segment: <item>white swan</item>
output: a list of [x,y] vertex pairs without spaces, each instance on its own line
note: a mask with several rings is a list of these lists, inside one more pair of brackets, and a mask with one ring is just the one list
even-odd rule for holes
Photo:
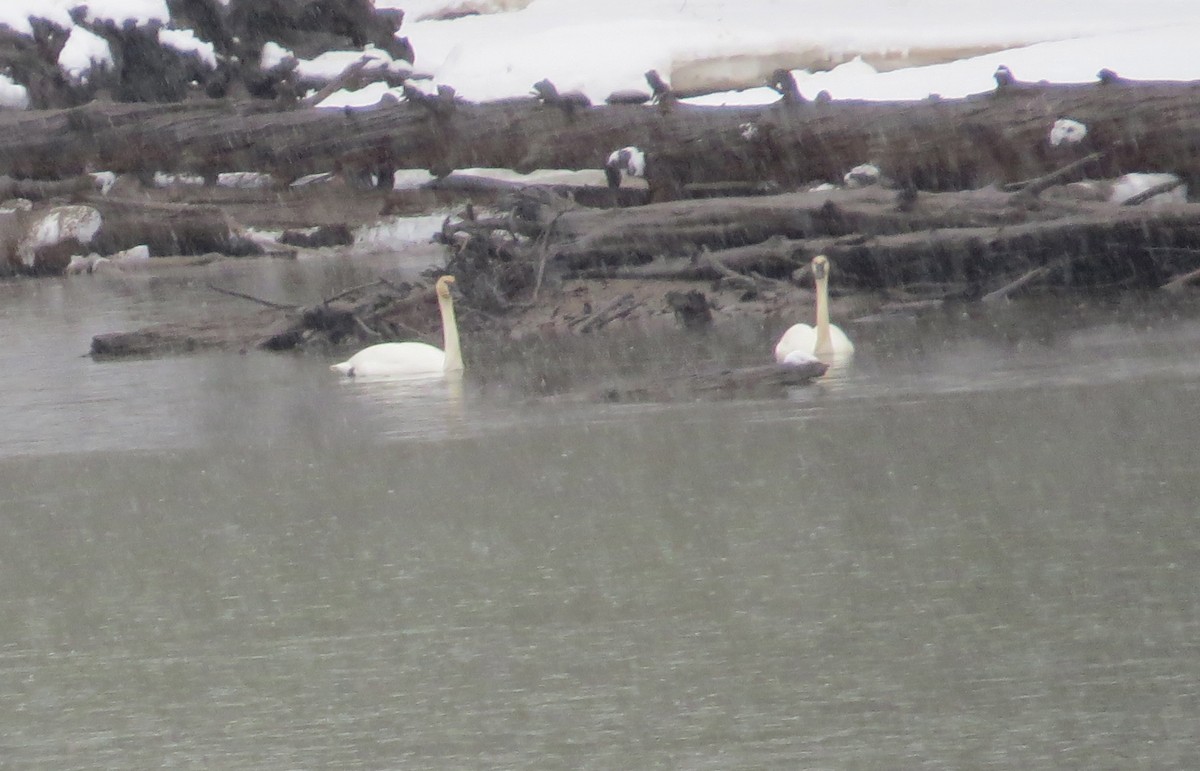
[[454,282],[453,276],[445,275],[437,280],[435,288],[443,329],[443,349],[420,342],[383,343],[370,346],[356,353],[345,361],[331,366],[331,370],[350,376],[394,376],[423,377],[442,376],[461,372],[463,368],[458,332],[449,285]]
[[778,363],[799,363],[815,358],[823,360],[848,357],[854,353],[854,344],[839,327],[830,323],[828,294],[829,262],[825,256],[817,255],[811,263],[816,293],[816,328],[800,322],[787,329],[775,346],[774,355]]

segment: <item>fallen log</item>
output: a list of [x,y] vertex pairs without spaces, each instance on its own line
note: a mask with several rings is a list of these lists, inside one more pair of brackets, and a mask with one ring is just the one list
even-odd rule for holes
[[234,316],[192,323],[165,323],[126,332],[114,332],[95,335],[92,339],[89,354],[96,359],[110,359],[157,356],[200,352],[206,350],[244,350],[255,347],[260,343],[264,329],[278,317],[276,312],[263,312],[254,315]]
[[[300,175],[345,167],[373,169],[424,168],[442,177],[453,169],[486,166],[528,171],[539,168],[600,169],[613,149],[634,145],[647,154],[645,173],[654,200],[679,199],[688,186],[735,182],[793,188],[815,181],[839,182],[849,169],[870,160],[902,190],[961,190],[1040,177],[1092,153],[1103,152],[1091,173],[1111,177],[1132,171],[1173,171],[1196,189],[1200,176],[1200,85],[1193,83],[1135,83],[1117,80],[1103,84],[1022,86],[955,100],[896,103],[784,101],[761,107],[698,107],[667,100],[655,105],[601,105],[563,110],[532,98],[472,104],[448,93],[362,110],[279,109],[260,102],[206,101],[164,105],[90,104],[68,110],[0,113],[0,172],[22,177],[61,178],[94,168],[145,173],[161,170],[211,174],[218,171],[259,170],[290,180]],[[1066,114],[1088,125],[1087,137],[1075,145],[1051,146],[1048,137],[1052,124]]]
[[1015,207],[1010,196],[996,189],[922,195],[917,205],[899,211],[890,192],[872,188],[861,190],[836,190],[751,198],[694,200],[607,211],[576,208],[557,212],[553,225],[542,228],[538,249],[550,253],[550,264],[568,277],[630,277],[714,280],[732,273],[785,281],[816,254],[825,253],[837,263],[838,286],[861,289],[883,289],[919,283],[960,284],[982,297],[998,275],[1017,275],[1068,257],[1072,267],[1061,272],[1062,283],[1096,287],[1126,280],[1140,286],[1157,286],[1172,274],[1191,265],[1191,249],[1200,248],[1200,203],[1133,208],[1105,202],[1053,199]]
[[[1180,293],[1190,285],[1200,281],[1200,268],[1196,268],[1188,271],[1180,275],[1176,275],[1160,287],[1161,290],[1170,293]],[[1197,261],[1200,262],[1200,254],[1197,254]]]
[[[1070,209],[1053,203],[1032,212],[1017,211],[1008,206],[1008,198],[988,190],[961,194],[954,198],[927,196],[920,205],[905,213],[895,209],[894,194],[876,187],[862,190],[828,190],[736,199],[706,199],[658,204],[609,212],[578,208],[559,213],[550,234],[553,258],[568,269],[645,263],[660,255],[696,254],[702,247],[715,251],[760,244],[772,238],[800,240],[824,237],[866,236],[923,230],[988,225],[1055,218]],[[752,263],[786,260],[787,243],[781,243],[779,254],[732,257]],[[538,214],[539,222],[549,218]]]
[[807,266],[807,260],[800,257],[805,251],[805,242],[776,236],[760,244],[705,252],[693,257],[657,257],[647,263],[625,266],[604,266],[566,271],[567,278],[595,279],[634,279],[646,281],[721,281],[750,290],[760,283],[771,284],[791,275]]
[[422,338],[431,342],[438,339],[439,320],[435,296],[432,289],[406,284],[399,285],[382,279],[347,289],[315,305],[306,307],[277,302],[209,284],[209,289],[266,307],[254,314],[233,314],[192,324],[162,323],[130,331],[99,334],[93,337],[89,353],[94,357],[105,359],[187,353],[210,349],[231,350],[265,349],[278,351],[302,348],[311,345],[321,349],[391,340]]
[[35,201],[58,197],[71,198],[95,191],[96,183],[92,177],[85,175],[77,177],[59,180],[43,181],[15,179],[8,176],[0,176],[0,201],[15,198],[21,198]]
[[[957,283],[965,285],[969,296],[983,296],[985,286],[997,275],[1010,275],[1065,261],[1058,274],[1060,285],[1077,288],[1104,287],[1120,284],[1150,288],[1161,284],[1183,266],[1196,265],[1196,257],[1188,251],[1200,247],[1200,204],[1185,204],[1144,211],[1112,204],[1080,204],[1081,212],[1051,220],[983,228],[954,228],[880,236],[859,244],[838,243],[836,239],[814,239],[807,244],[813,253],[825,253],[835,262],[841,285],[863,289],[875,289],[922,283]],[[1167,245],[1177,250],[1168,256],[1154,249]]]
[[1098,162],[1103,158],[1103,153],[1091,153],[1085,157],[1075,160],[1060,168],[1054,170],[1035,179],[1004,185],[1002,189],[1015,191],[1014,202],[1025,204],[1029,199],[1035,198],[1043,191],[1059,184],[1091,166],[1098,166]]
[[580,333],[587,333],[601,328],[610,322],[629,314],[638,305],[632,294],[623,294],[608,304],[590,314],[568,321],[568,327],[577,327]]
[[230,256],[243,256],[262,253],[262,248],[243,235],[239,227],[219,207],[189,204],[152,203],[145,201],[92,196],[86,202],[101,213],[103,224],[92,242],[92,248],[102,254],[109,254],[145,244],[153,256],[202,254],[214,252]]
[[1049,274],[1052,268],[1049,266],[1044,265],[1034,268],[1000,287],[986,294],[981,298],[981,302],[988,303],[994,303],[1008,300],[1012,294]]

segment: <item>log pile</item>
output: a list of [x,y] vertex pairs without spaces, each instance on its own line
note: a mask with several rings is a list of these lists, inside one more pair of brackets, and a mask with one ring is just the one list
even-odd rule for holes
[[[1037,285],[1079,290],[1172,286],[1200,266],[1200,203],[1128,204],[1072,198],[1064,192],[1037,198],[1024,189],[1008,192],[993,187],[972,191],[914,194],[873,186],[860,189],[835,189],[732,199],[699,199],[608,210],[572,206],[560,199],[526,195],[512,205],[509,216],[481,226],[496,228],[484,240],[478,220],[446,224],[446,241],[460,244],[460,253],[505,253],[504,260],[478,260],[470,271],[479,283],[487,265],[503,266],[505,281],[491,281],[492,305],[499,307],[533,291],[538,274],[557,279],[729,282],[741,281],[746,288],[796,280],[813,256],[825,254],[835,261],[839,288],[890,292],[897,296],[970,301],[1008,296]],[[525,277],[514,288],[513,276]]]
[[[220,319],[192,325],[165,323],[127,332],[106,333],[93,337],[90,354],[97,358],[118,358],[215,349],[316,350],[325,351],[348,346],[358,347],[388,340],[426,338],[429,343],[439,343],[437,301],[432,289],[407,282],[393,282],[382,278],[367,284],[349,288],[312,306],[297,306],[278,303],[210,284],[208,288],[212,291],[241,298],[261,307],[253,312],[223,315]],[[471,315],[466,312],[464,328],[471,328]]]
[[[492,318],[521,317],[570,281],[663,282],[652,310],[643,295],[631,301],[617,297],[563,323],[571,332],[587,332],[646,312],[677,317],[682,324],[706,324],[702,303],[690,291],[736,288],[749,303],[795,290],[812,255],[826,254],[835,262],[838,288],[877,291],[897,300],[995,300],[1041,287],[1094,290],[1185,286],[1200,273],[1200,206],[1185,200],[1200,178],[1200,85],[1189,83],[1128,83],[1110,73],[1091,85],[1056,86],[999,79],[995,91],[965,99],[902,103],[805,101],[780,77],[778,103],[756,108],[700,108],[681,103],[660,78],[650,77],[654,103],[590,105],[542,81],[534,98],[475,104],[460,100],[449,87],[432,96],[409,88],[406,101],[362,111],[280,110],[259,104],[224,101],[163,106],[94,104],[66,111],[0,115],[0,165],[19,177],[63,178],[96,165],[145,175],[150,168],[213,174],[233,168],[268,172],[285,181],[308,171],[368,171],[386,185],[397,168],[424,168],[441,177],[432,187],[450,188],[449,171],[467,167],[607,169],[609,187],[542,189],[494,185],[449,190],[454,198],[496,207],[487,217],[470,208],[439,233],[466,306]],[[1116,197],[1112,182],[1122,174],[1169,173],[1168,182],[1138,195]],[[323,322],[305,328],[332,344],[373,334],[330,334]],[[313,336],[297,331],[270,338],[269,348],[301,343]],[[1066,142],[1051,139],[1067,117],[1081,127]],[[628,176],[644,176],[645,188],[629,188]],[[359,307],[350,314],[374,331]]]
[[[74,109],[0,113],[0,168],[15,177],[62,178],[89,168],[144,174],[167,170],[209,175],[222,171],[264,171],[288,180],[308,173],[362,167],[386,174],[394,169],[421,168],[442,176],[454,169],[484,166],[528,171],[540,168],[601,168],[612,150],[635,145],[647,155],[645,174],[653,200],[671,200],[703,193],[705,186],[739,184],[749,190],[791,189],[821,181],[837,183],[856,165],[871,162],[897,187],[940,192],[1037,178],[1091,153],[1103,153],[1085,172],[1108,179],[1129,172],[1170,171],[1194,189],[1200,176],[1200,117],[1198,84],[1114,83],[1070,86],[1013,85],[967,99],[908,103],[829,102],[796,104],[785,99],[767,107],[697,107],[669,101],[654,105],[613,104],[567,109],[532,98],[477,104],[461,101],[450,88],[433,98],[411,88],[407,101],[360,111],[282,110],[275,103],[213,100],[165,105],[91,103]],[[1054,146],[1047,140],[1053,124],[1064,116],[1085,123],[1088,133],[1078,144]]]
[[[662,287],[658,292],[616,292],[604,304],[557,316],[556,329],[569,334],[590,334],[630,318],[673,317],[680,326],[699,329],[714,322],[714,301],[756,303],[761,311],[795,304],[797,286],[807,282],[807,264],[816,253],[831,257],[839,291],[869,291],[912,308],[931,301],[993,302],[1035,289],[1106,292],[1114,288],[1160,288],[1175,292],[1200,277],[1200,204],[1128,205],[1064,197],[1033,197],[1026,189],[907,194],[872,186],[731,199],[699,199],[608,210],[583,207],[544,189],[526,190],[512,196],[503,217],[448,220],[439,236],[450,249],[445,271],[455,274],[467,329],[509,330],[541,306],[560,302],[563,286],[625,281]],[[431,289],[381,279],[306,308],[278,306],[270,324],[262,325],[252,344],[272,350],[357,347],[395,338],[437,340],[436,303]],[[109,335],[92,348],[97,356],[145,352],[144,329],[128,340]],[[197,342],[167,327],[146,338],[170,350],[191,349]],[[771,387],[787,382],[789,372],[763,372],[759,383]],[[703,387],[719,391],[736,387],[718,377]],[[637,399],[638,392],[621,393],[606,398]]]

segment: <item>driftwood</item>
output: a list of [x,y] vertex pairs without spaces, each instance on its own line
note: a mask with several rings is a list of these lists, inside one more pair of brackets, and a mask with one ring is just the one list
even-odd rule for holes
[[[786,100],[764,108],[696,108],[679,103],[665,83],[655,90],[656,104],[587,106],[540,82],[541,101],[524,98],[477,106],[457,99],[450,88],[430,97],[410,90],[409,102],[363,111],[265,111],[237,103],[167,109],[92,107],[41,117],[51,123],[34,132],[31,114],[0,116],[23,126],[19,135],[0,133],[0,162],[55,173],[89,165],[143,164],[141,168],[268,170],[286,179],[309,170],[422,167],[440,174],[462,167],[600,168],[613,149],[635,144],[646,152],[647,205],[617,196],[628,188],[534,188],[488,183],[455,192],[453,179],[440,181],[442,192],[482,198],[502,211],[447,220],[437,238],[449,247],[446,269],[455,274],[465,317],[489,323],[547,305],[555,287],[574,279],[629,278],[672,282],[655,290],[615,288],[549,317],[560,331],[588,334],[628,319],[675,316],[682,325],[704,326],[709,312],[758,301],[760,314],[796,314],[811,257],[826,253],[834,263],[834,291],[875,291],[910,302],[993,301],[1036,289],[1182,288],[1200,272],[1200,205],[1142,197],[1125,205],[1073,197],[1061,184],[1137,171],[1171,171],[1194,191],[1200,178],[1200,87],[1195,84],[1130,84],[1109,77],[1104,84],[1054,87],[1005,80],[996,92],[963,100],[900,104]],[[432,294],[382,284],[291,313],[255,344],[277,348],[437,336]],[[883,184],[811,189],[817,180],[840,182],[848,169],[867,160],[881,167]],[[1053,121],[1065,114],[1089,124],[1086,140],[1052,148],[1047,136]],[[80,131],[87,140],[52,159],[49,150]],[[712,305],[688,282],[706,282],[721,299]],[[710,386],[694,382],[660,387],[698,392]],[[766,369],[761,382],[775,388],[781,375]],[[717,377],[711,389],[738,388]],[[614,398],[640,398],[636,389]]]
[[[1159,288],[1170,293],[1177,293],[1181,292],[1190,285],[1200,281],[1200,267],[1173,277]],[[1200,254],[1197,254],[1197,259],[1200,260]]]
[[42,200],[59,197],[70,199],[96,190],[96,181],[88,175],[82,176],[60,180],[42,181],[17,179],[7,176],[0,176],[0,201],[15,198],[22,198],[32,200]]
[[254,315],[230,317],[188,324],[166,323],[127,332],[112,332],[93,336],[90,353],[94,358],[101,359],[159,356],[166,354],[180,354],[219,349],[228,350],[243,350],[260,346],[263,336],[263,328],[269,326],[277,317],[275,312],[261,312]]
[[[997,226],[1032,221],[1050,221],[1074,210],[1071,205],[1054,203],[1029,211],[1011,208],[1009,197],[992,190],[924,196],[920,205],[903,212],[895,207],[895,193],[875,187],[858,190],[834,190],[732,199],[709,199],[653,205],[610,212],[581,208],[561,213],[550,234],[556,259],[567,268],[580,269],[602,265],[640,264],[663,254],[697,253],[702,247],[715,251],[755,245],[754,251],[722,254],[722,261],[779,278],[807,261],[802,255],[795,260],[794,240],[861,238],[888,234],[954,228]],[[538,214],[532,221],[543,221],[547,218]]]
[[240,233],[239,229],[219,207],[210,206],[160,203],[94,196],[85,201],[100,211],[104,224],[92,243],[92,248],[102,254],[109,254],[140,245],[148,246],[151,254],[157,256],[203,254],[213,252],[233,256],[242,256],[261,253],[263,249]]
[[1021,195],[1013,198],[1023,202],[1036,197],[1042,192],[1055,185],[1059,184],[1091,166],[1096,166],[1103,157],[1102,153],[1095,152],[1071,162],[1064,166],[1034,179],[1003,186],[1003,189],[1016,191]]
[[1158,195],[1171,192],[1184,184],[1183,179],[1176,179],[1155,185],[1141,192],[1130,197],[1121,203],[1125,206],[1136,206],[1146,202]]
[[630,314],[638,304],[632,294],[624,294],[592,313],[574,320],[568,323],[568,327],[576,327],[580,333],[588,333],[599,329],[611,322]]
[[[1200,203],[1150,207],[1060,199],[1013,206],[1013,197],[994,189],[956,193],[922,194],[917,204],[901,212],[894,204],[894,192],[869,188],[734,199],[710,199],[668,203],[611,211],[576,208],[556,212],[553,226],[540,227],[538,248],[550,254],[549,264],[564,275],[586,278],[623,277],[686,280],[718,280],[741,274],[757,281],[788,280],[816,254],[825,253],[837,263],[838,287],[877,290],[923,283],[957,284],[970,297],[978,297],[1036,268],[1070,260],[1069,268],[1058,271],[1061,283],[1080,287],[1119,284],[1158,286],[1174,274],[1195,266],[1200,242]],[[1040,271],[999,292],[1004,296],[1044,276]],[[525,209],[530,222],[546,222],[546,216]]]
[[[503,327],[501,319],[562,301],[554,290],[539,300],[540,276],[553,287],[570,278],[634,278],[643,286],[636,296],[625,289],[557,320],[563,332],[593,333],[626,319],[673,314],[685,327],[705,323],[699,288],[685,283],[703,282],[726,293],[721,304],[762,300],[761,314],[779,307],[791,315],[803,300],[796,287],[807,283],[806,265],[813,255],[824,253],[835,263],[835,291],[872,290],[902,300],[997,300],[1039,286],[1072,288],[1161,287],[1173,291],[1191,282],[1200,266],[1200,204],[1126,206],[1093,201],[1031,199],[1035,205],[1012,205],[1013,196],[996,189],[955,193],[922,193],[914,205],[898,210],[893,191],[871,188],[734,199],[704,199],[607,210],[589,209],[539,191],[522,191],[505,216],[482,218],[468,212],[462,222],[447,221],[441,237],[453,246],[446,268],[457,276],[463,317]],[[419,337],[436,341],[437,315],[432,293],[380,280],[307,308],[277,311],[275,320],[253,335],[231,336],[230,345],[284,349],[311,345],[334,346]],[[99,356],[158,347],[164,351],[193,350],[210,338],[168,328],[148,337],[100,338],[94,349]],[[664,279],[663,289],[646,291],[645,281]]]
[[1025,273],[995,290],[991,291],[980,298],[982,302],[987,303],[1000,302],[1008,299],[1015,292],[1047,276],[1051,270],[1051,266],[1041,265]]
[[369,283],[347,289],[311,306],[302,306],[268,300],[210,284],[208,289],[266,307],[253,314],[230,314],[220,319],[191,325],[163,323],[131,331],[100,334],[93,337],[90,352],[96,359],[184,353],[208,349],[247,349],[288,350],[312,345],[323,348],[374,343],[384,340],[421,338],[433,342],[439,338],[439,320],[435,295],[431,289],[408,284],[397,284],[381,278]]
[[[907,103],[823,102],[799,104],[787,99],[764,107],[699,107],[668,101],[655,105],[574,105],[569,111],[530,97],[476,105],[456,98],[451,91],[431,99],[411,90],[410,101],[357,111],[298,109],[280,111],[260,102],[201,101],[166,105],[91,104],[69,110],[0,113],[0,172],[22,177],[63,178],[92,167],[131,172],[261,170],[286,179],[337,168],[425,168],[440,176],[456,168],[491,166],[527,171],[539,168],[601,168],[611,150],[635,144],[647,153],[646,177],[655,200],[680,198],[689,185],[742,183],[791,189],[816,180],[837,181],[853,166],[872,160],[901,189],[948,191],[1038,178],[1099,150],[1104,156],[1086,166],[1091,175],[1111,177],[1130,171],[1173,171],[1195,187],[1200,175],[1200,84],[1130,84],[1118,80],[1108,84],[1010,87],[964,99]],[[1088,125],[1088,136],[1078,145],[1052,147],[1047,136],[1054,121],[1067,114]]]

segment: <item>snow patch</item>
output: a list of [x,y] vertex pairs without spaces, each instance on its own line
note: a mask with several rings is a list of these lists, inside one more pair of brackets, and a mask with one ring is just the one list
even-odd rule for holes
[[110,46],[106,40],[80,26],[72,26],[69,36],[58,58],[59,67],[72,79],[78,82],[85,82],[93,70],[108,68],[114,66],[114,58]]
[[160,44],[185,54],[189,53],[194,54],[210,68],[215,69],[217,65],[217,59],[214,45],[197,37],[191,29],[171,29],[163,28],[158,31],[158,39]]
[[861,164],[854,167],[844,175],[843,180],[844,184],[850,188],[859,188],[869,186],[879,182],[881,175],[880,169],[873,164]]
[[102,195],[107,195],[115,183],[118,175],[111,171],[104,171],[102,172],[94,172],[89,175],[93,177],[98,192]]
[[522,9],[528,6],[533,0],[378,0],[376,6],[380,9],[393,7],[403,9],[408,17],[415,21],[444,19],[470,15],[484,15],[509,12]]
[[1075,144],[1081,142],[1087,135],[1087,128],[1085,124],[1069,119],[1062,118],[1055,121],[1050,132],[1049,140],[1051,145],[1056,146],[1063,144]]
[[69,13],[69,7],[65,3],[43,0],[4,0],[0,5],[0,25],[6,26],[17,34],[29,36],[33,32],[31,18],[40,18],[64,29],[72,28],[73,22]]
[[160,172],[156,172],[154,176],[154,185],[161,188],[175,185],[198,186],[204,186],[204,176],[193,174],[179,174]]
[[411,190],[416,189],[436,179],[435,176],[426,170],[420,169],[400,169],[395,172],[393,185],[393,189],[398,190]]
[[365,59],[367,63],[364,69],[369,72],[386,70],[398,75],[406,76],[412,73],[412,68],[407,61],[394,59],[386,52],[370,45],[361,50],[329,51],[309,60],[298,59],[296,71],[300,77],[311,80],[326,81],[334,79],[349,67]]
[[353,91],[343,89],[335,92],[317,104],[316,107],[328,109],[361,108],[373,107],[386,100],[402,101],[404,97],[403,90],[399,88],[391,88],[387,83],[375,81]]
[[[1159,185],[1181,181],[1177,175],[1169,173],[1130,173],[1118,178],[1113,185],[1109,200],[1115,203],[1123,204],[1135,196]],[[1180,184],[1171,190],[1155,195],[1146,202],[1147,204],[1158,205],[1166,203],[1185,203],[1187,199],[1187,185]]]
[[[597,104],[614,91],[645,88],[644,72],[654,68],[669,80],[673,69],[698,63],[735,73],[749,59],[776,58],[797,73],[801,92],[810,99],[824,88],[835,98],[920,100],[934,93],[950,99],[993,89],[996,68],[1004,63],[1023,81],[1091,82],[1104,66],[1133,79],[1200,79],[1200,58],[1187,56],[1200,32],[1200,20],[1193,3],[1168,0],[1135,4],[1122,0],[1011,0],[979,10],[978,4],[923,0],[864,0],[851,4],[812,0],[733,2],[727,0],[612,0],[602,3],[538,0],[519,10],[447,20],[422,20],[423,16],[457,5],[450,0],[376,0],[377,8],[402,8],[406,13],[404,32],[434,81],[454,85],[463,98],[480,101],[527,95],[531,84],[547,77],[562,91],[581,90]],[[766,104],[779,98],[770,88],[721,94],[717,104]]]
[[555,169],[545,169],[524,173],[509,169],[497,168],[470,168],[453,171],[448,177],[453,178],[481,178],[514,183],[520,185],[564,185],[569,186],[604,185],[604,175],[599,169],[583,170]]
[[217,185],[221,187],[248,189],[270,188],[274,183],[274,179],[270,174],[259,172],[224,172],[218,174]]
[[4,74],[0,74],[0,107],[5,107],[15,109],[26,109],[29,105],[29,101],[28,90],[23,86],[17,84]]
[[267,71],[272,70],[290,60],[296,60],[295,54],[290,50],[274,42],[270,41],[265,43],[260,55],[260,66],[262,70]]

